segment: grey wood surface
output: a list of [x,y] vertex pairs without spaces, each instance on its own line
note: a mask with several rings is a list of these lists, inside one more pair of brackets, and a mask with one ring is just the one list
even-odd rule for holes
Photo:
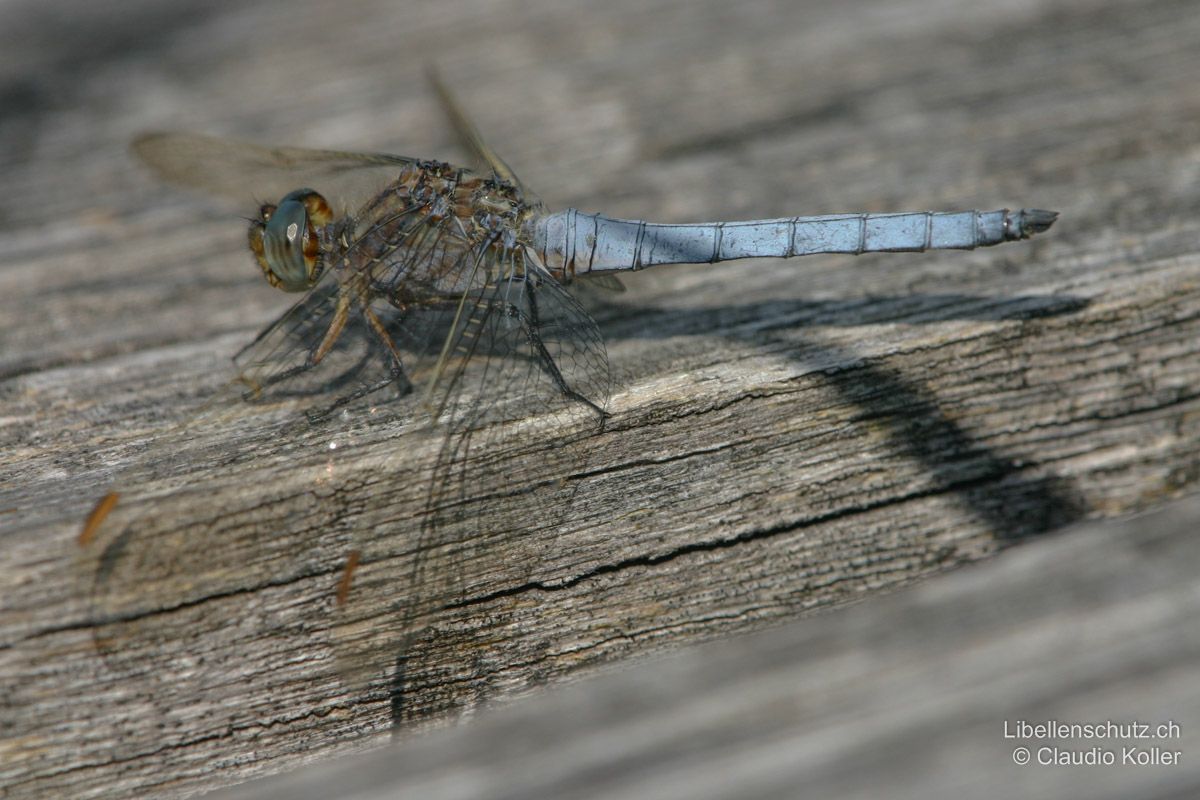
[[[1200,228],[1200,3],[1109,2],[493,3],[161,4],[8,3],[0,13],[0,785],[12,796],[187,794],[377,744],[564,681],[680,647],[862,600],[886,610],[889,590],[940,574],[1076,520],[1153,508],[1197,488]],[[1063,212],[1055,228],[1035,241],[974,252],[764,261],[646,271],[597,310],[617,377],[609,424],[567,474],[554,474],[568,454],[548,444],[503,454],[508,483],[529,492],[471,497],[482,516],[421,537],[422,502],[435,447],[401,419],[360,426],[332,457],[329,430],[316,426],[285,435],[251,410],[223,424],[173,434],[229,376],[228,358],[290,302],[264,284],[244,250],[244,223],[222,207],[157,184],[127,156],[129,138],[145,129],[186,129],[272,142],[463,159],[421,75],[435,61],[496,149],[549,205],[670,222],[817,213],[1038,206]],[[74,539],[91,503],[114,486],[125,497],[99,542],[80,549]],[[356,580],[352,614],[334,596],[349,550],[366,542],[372,557]]]
[[[894,594],[887,603],[859,607],[720,642],[705,643],[681,654],[555,691],[485,715],[472,723],[399,747],[245,785],[221,797],[227,800],[346,798],[741,798],[774,797],[1005,798],[1189,798],[1200,794],[1200,765],[1195,760],[1200,712],[1194,667],[1200,657],[1200,537],[1200,503],[1194,498],[1132,520],[1092,522],[999,556],[994,562]],[[1055,763],[1090,756],[1097,765]]]

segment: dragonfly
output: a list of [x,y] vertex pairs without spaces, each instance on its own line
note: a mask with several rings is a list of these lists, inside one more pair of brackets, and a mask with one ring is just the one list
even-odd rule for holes
[[[299,299],[236,355],[231,404],[282,404],[303,409],[304,424],[337,426],[354,407],[393,404],[423,418],[417,427],[437,441],[417,538],[434,548],[450,514],[463,515],[481,486],[515,481],[503,455],[530,433],[520,429],[522,420],[538,419],[532,434],[555,442],[542,466],[550,476],[577,468],[584,441],[605,426],[612,376],[600,329],[571,289],[590,283],[601,289],[620,289],[618,274],[666,264],[707,264],[748,258],[789,258],[822,253],[854,254],[976,248],[1027,239],[1050,228],[1058,214],[1040,209],[941,212],[857,213],[688,224],[661,224],[569,209],[551,212],[489,147],[437,77],[430,77],[453,125],[482,168],[387,154],[267,146],[188,133],[142,135],[132,144],[136,156],[163,179],[217,197],[244,200],[253,195],[277,199],[261,204],[247,221],[247,250],[268,284]],[[366,584],[365,565],[388,561],[367,533],[358,532],[335,590],[340,609]],[[404,637],[435,609],[418,595],[428,569],[416,557],[408,574],[381,573],[378,582],[404,580]],[[98,586],[107,586],[133,545],[118,536],[93,566]],[[102,499],[81,530],[80,543],[90,547],[119,501],[115,491]],[[125,631],[139,615],[113,604],[105,614]],[[378,661],[380,647],[360,644],[354,662]],[[347,623],[348,640],[364,636],[368,615]],[[543,510],[571,500],[552,487]],[[490,492],[492,497],[512,497],[511,487]]]

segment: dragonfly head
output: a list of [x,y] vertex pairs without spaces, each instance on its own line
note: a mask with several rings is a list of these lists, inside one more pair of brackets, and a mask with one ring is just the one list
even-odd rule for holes
[[289,193],[276,205],[262,205],[259,219],[251,221],[249,236],[250,247],[268,282],[274,287],[290,292],[304,291],[314,286],[324,270],[318,230],[332,220],[332,213],[324,198],[312,189],[302,189]]

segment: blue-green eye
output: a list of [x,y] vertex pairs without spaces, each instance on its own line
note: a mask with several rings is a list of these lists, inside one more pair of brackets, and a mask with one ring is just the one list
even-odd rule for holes
[[311,189],[300,189],[287,194],[277,206],[265,205],[260,209],[260,219],[252,221],[249,232],[249,244],[267,280],[273,286],[291,292],[305,291],[315,285],[323,270],[317,228],[325,226],[332,220],[332,213],[324,198]]
[[306,254],[306,246],[312,234],[305,205],[295,199],[284,199],[270,216],[263,231],[263,253],[267,267],[277,280],[280,287],[286,291],[303,291],[311,286]]

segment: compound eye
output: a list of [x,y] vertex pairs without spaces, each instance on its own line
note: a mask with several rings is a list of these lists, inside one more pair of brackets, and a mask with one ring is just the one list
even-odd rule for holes
[[289,196],[282,201],[268,217],[262,230],[263,259],[270,283],[286,291],[292,292],[305,290],[311,287],[317,277],[315,233],[309,220],[307,209],[302,202]]
[[287,194],[277,206],[268,204],[260,207],[259,219],[251,221],[248,238],[249,246],[270,285],[288,292],[305,291],[316,284],[323,271],[320,242],[317,230],[332,221],[332,211],[323,197],[312,189],[300,189]]

